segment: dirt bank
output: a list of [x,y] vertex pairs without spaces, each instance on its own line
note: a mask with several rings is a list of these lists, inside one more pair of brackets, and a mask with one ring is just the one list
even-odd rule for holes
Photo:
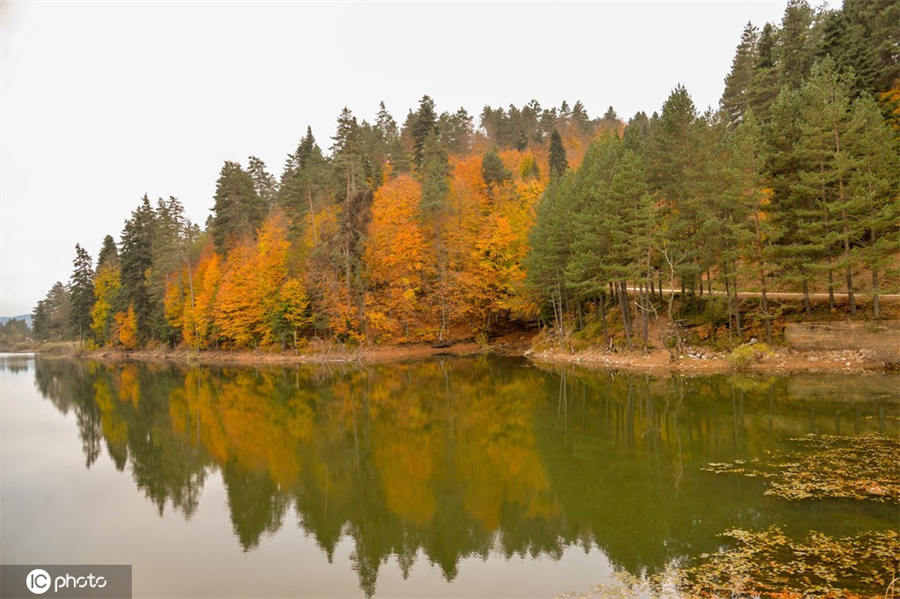
[[533,361],[556,364],[571,364],[593,368],[634,370],[659,375],[671,373],[692,374],[708,374],[735,371],[783,374],[794,372],[862,373],[887,371],[889,367],[870,350],[859,350],[798,351],[783,347],[771,348],[770,353],[755,363],[738,366],[729,361],[726,354],[705,348],[687,347],[684,357],[672,362],[669,354],[665,349],[651,350],[646,355],[642,352],[609,352],[597,347],[574,352],[562,349],[554,349],[526,352],[525,356]]
[[378,364],[425,360],[443,356],[463,356],[484,354],[521,356],[530,346],[530,339],[522,336],[511,339],[505,338],[497,340],[489,347],[483,347],[472,341],[457,341],[441,347],[422,344],[371,346],[348,348],[340,345],[312,344],[308,347],[297,351],[256,350],[249,351],[213,350],[196,351],[182,348],[162,348],[134,350],[104,349],[93,351],[80,351],[73,349],[67,352],[54,351],[49,353],[105,361],[172,362],[186,364],[225,365],[269,365],[343,363]]
[[420,344],[368,346],[351,349],[336,345],[312,344],[303,350],[283,352],[258,350],[249,351],[207,350],[201,352],[185,349],[160,348],[129,351],[118,349],[107,349],[88,352],[77,351],[70,343],[64,353],[57,344],[49,353],[38,348],[39,353],[88,358],[103,361],[139,361],[215,365],[267,365],[342,363],[379,364],[410,362],[445,356],[468,356],[486,354],[525,357],[535,362],[555,364],[572,364],[591,368],[632,370],[661,375],[669,373],[686,373],[707,374],[739,370],[764,373],[819,372],[840,373],[883,372],[890,369],[872,350],[853,350],[799,351],[784,347],[772,347],[770,353],[758,362],[742,366],[733,365],[725,353],[702,347],[686,347],[683,358],[673,361],[665,349],[652,350],[645,355],[642,351],[614,352],[595,347],[573,352],[565,349],[531,349],[532,337],[517,332],[495,340],[488,348],[467,340],[455,342],[443,348]]

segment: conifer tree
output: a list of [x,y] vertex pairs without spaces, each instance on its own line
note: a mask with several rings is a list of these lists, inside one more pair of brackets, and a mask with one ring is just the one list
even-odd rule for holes
[[229,246],[246,237],[251,238],[265,217],[266,205],[255,190],[253,178],[237,162],[225,161],[217,181],[210,227],[217,250],[223,253],[227,252]]
[[278,204],[285,213],[289,222],[289,227],[295,238],[304,228],[304,218],[308,215],[314,242],[319,243],[319,237],[316,225],[316,214],[327,201],[331,184],[331,170],[309,127],[306,134],[300,141],[296,150],[288,156],[281,179],[278,194]]
[[554,129],[551,135],[549,150],[549,167],[551,176],[560,176],[568,170],[568,165],[565,148],[564,148],[561,137],[558,130]]
[[482,177],[488,188],[502,184],[512,178],[512,172],[507,169],[499,155],[493,149],[483,154],[482,161]]
[[118,251],[114,240],[111,235],[106,235],[103,240],[100,251],[98,255],[97,264],[98,269],[103,265],[111,261],[118,261]]
[[366,187],[364,172],[364,160],[362,130],[356,118],[345,106],[338,119],[336,134],[332,139],[334,143],[331,148],[332,154],[332,160],[337,170],[339,179],[343,182],[338,195],[339,201],[346,201],[356,192]]
[[424,141],[420,171],[422,187],[421,210],[423,216],[432,226],[432,235],[433,253],[436,262],[435,267],[437,278],[435,285],[439,307],[440,327],[438,334],[438,343],[444,343],[451,315],[450,280],[451,275],[450,254],[445,226],[446,216],[450,213],[449,196],[450,189],[449,180],[450,169],[446,151],[439,142],[436,131],[432,130]]
[[882,283],[881,273],[892,268],[896,275],[896,251],[900,244],[900,202],[897,197],[900,186],[900,157],[894,144],[894,134],[883,118],[876,102],[866,94],[853,103],[846,142],[855,156],[855,168],[850,174],[846,192],[852,203],[848,208],[849,212],[860,219],[858,226],[861,233],[851,249],[855,253],[851,264],[864,266],[871,271],[871,291],[873,295],[873,314],[876,319],[882,317],[879,296]]
[[153,241],[155,226],[155,213],[145,193],[139,206],[133,211],[130,219],[126,220],[120,239],[120,262],[121,268],[122,302],[119,310],[126,310],[130,307],[133,320],[129,314],[128,322],[134,324],[138,342],[144,342],[152,336],[150,331],[157,308],[154,304],[146,274],[153,271]]
[[247,172],[253,182],[254,189],[258,197],[265,207],[266,214],[275,204],[278,192],[278,183],[274,176],[267,171],[265,163],[260,159],[255,156],[250,156],[248,160],[248,167]]
[[91,333],[91,313],[94,303],[94,278],[93,261],[87,251],[77,243],[75,247],[76,254],[73,262],[74,268],[71,276],[69,285],[71,301],[71,308],[69,319],[72,334],[83,345]]
[[728,124],[733,127],[739,123],[748,107],[749,99],[749,91],[752,83],[754,68],[758,60],[757,45],[759,33],[757,28],[748,22],[744,29],[732,63],[731,70],[725,80],[725,87],[721,101],[721,108],[725,111]]
[[425,158],[425,147],[428,136],[433,132],[437,133],[437,116],[434,106],[434,102],[427,94],[420,100],[419,109],[413,116],[410,127],[413,145],[412,158],[417,171],[421,169]]

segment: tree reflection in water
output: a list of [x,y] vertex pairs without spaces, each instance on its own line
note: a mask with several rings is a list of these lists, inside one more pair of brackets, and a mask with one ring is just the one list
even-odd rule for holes
[[[331,561],[339,541],[349,536],[354,546],[351,558],[365,594],[374,595],[379,568],[394,556],[405,578],[421,553],[453,581],[464,557],[561,556],[566,546],[599,547],[615,566],[636,574],[659,571],[673,560],[716,550],[720,533],[733,527],[759,528],[789,520],[801,531],[845,524],[843,511],[860,507],[813,503],[801,509],[763,498],[761,481],[737,477],[717,477],[699,470],[708,463],[750,459],[776,447],[787,438],[812,432],[896,432],[897,410],[891,377],[865,377],[855,401],[822,396],[821,379],[719,377],[658,379],[636,374],[536,369],[516,360],[464,359],[372,367],[217,368],[125,363],[116,365],[38,358],[35,363],[36,385],[61,412],[75,411],[87,467],[97,460],[103,445],[119,471],[130,470],[135,482],[162,515],[168,505],[189,520],[195,512],[206,477],[218,469],[224,482],[234,533],[244,551],[254,550],[266,534],[279,531],[293,505],[303,532],[312,536]],[[867,521],[893,526],[892,508],[873,505]]]

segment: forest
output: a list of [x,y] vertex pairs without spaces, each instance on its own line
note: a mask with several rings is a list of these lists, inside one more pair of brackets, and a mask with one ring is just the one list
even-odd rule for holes
[[[56,282],[33,311],[36,340],[77,339],[84,347],[299,348],[315,339],[354,345],[418,342],[445,344],[458,339],[488,340],[507,331],[541,328],[559,339],[593,321],[606,345],[648,346],[650,323],[682,319],[692,311],[715,326],[712,333],[739,342],[757,334],[772,338],[778,311],[766,295],[777,290],[803,293],[800,315],[812,313],[811,292],[827,293],[832,316],[879,319],[885,315],[877,296],[898,287],[900,156],[900,4],[846,0],[840,9],[814,9],[804,0],[789,0],[780,24],[745,25],[718,109],[700,112],[685,87],[677,84],[658,112],[621,119],[612,106],[600,117],[591,117],[581,102],[548,108],[533,100],[520,106],[485,107],[477,118],[463,109],[441,113],[427,94],[400,124],[382,103],[372,124],[343,109],[326,151],[309,128],[276,177],[259,158],[225,162],[215,183],[211,214],[204,224],[190,222],[178,198],[140,199],[117,239],[107,234],[96,260],[78,243],[69,282]],[[757,291],[758,299],[738,298],[739,291]]]

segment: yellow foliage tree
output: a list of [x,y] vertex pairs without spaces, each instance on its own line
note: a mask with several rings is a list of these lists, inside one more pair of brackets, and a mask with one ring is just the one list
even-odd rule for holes
[[117,262],[111,261],[100,266],[95,274],[94,287],[95,302],[91,312],[91,329],[99,345],[106,345],[112,342],[114,334],[114,327],[113,310],[118,295],[121,288],[120,269]]

